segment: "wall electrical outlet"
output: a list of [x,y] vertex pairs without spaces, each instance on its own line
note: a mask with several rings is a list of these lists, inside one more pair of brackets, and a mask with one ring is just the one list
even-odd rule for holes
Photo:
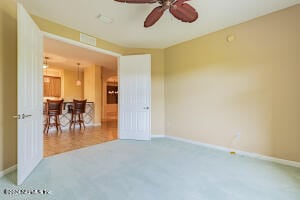
[[237,132],[235,136],[235,138],[239,139],[241,137],[241,133],[239,132]]

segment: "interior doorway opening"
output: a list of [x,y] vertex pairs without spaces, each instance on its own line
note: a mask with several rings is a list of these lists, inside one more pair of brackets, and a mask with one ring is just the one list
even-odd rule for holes
[[[44,157],[50,156],[81,148],[90,146],[117,139],[118,135],[118,59],[117,55],[110,55],[90,49],[88,49],[63,41],[57,40],[56,38],[44,36],[44,60],[43,79],[44,131]],[[83,113],[78,115],[82,123],[70,123],[76,117],[74,109],[76,107],[73,100],[86,101]],[[56,101],[62,101],[57,117],[50,116],[52,111],[49,112],[49,104]],[[79,122],[77,116],[75,122]]]
[[[24,181],[37,166],[43,158],[43,120],[45,112],[43,106],[43,58],[43,36],[41,31],[21,4],[18,4],[18,101],[18,113],[15,117],[18,121],[17,125],[18,145],[18,159],[17,163],[18,167],[17,180],[18,185],[22,184]],[[86,45],[76,41],[50,34],[44,33],[49,38],[68,43],[76,47],[83,47],[94,52],[102,53],[118,58],[118,72],[120,88],[118,104],[119,119],[117,135],[119,139],[151,140],[151,126],[150,126],[151,112],[151,55],[140,55],[124,56],[99,48]],[[101,101],[101,96],[97,87],[101,86],[100,75],[86,78],[83,79],[92,81],[96,89],[94,94],[95,102]],[[101,115],[96,114],[97,110],[100,113],[99,108],[102,103],[95,103],[95,115],[94,125],[97,125],[97,119],[101,121]],[[101,65],[94,65],[93,70],[101,73]],[[79,80],[76,80],[76,86],[81,85]],[[62,53],[69,52],[65,49],[61,49]],[[89,83],[84,86],[90,86]]]
[[105,121],[114,121],[118,119],[118,96],[119,92],[118,87],[118,79],[117,72],[115,71],[106,71],[103,75],[103,83],[102,92],[103,90],[102,97],[103,97],[102,102],[103,102],[102,107],[102,120]]

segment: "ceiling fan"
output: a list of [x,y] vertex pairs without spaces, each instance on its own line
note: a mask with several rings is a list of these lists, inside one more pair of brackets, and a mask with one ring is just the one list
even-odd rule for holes
[[190,0],[114,0],[118,2],[129,3],[135,3],[139,4],[144,3],[157,3],[161,4],[161,5],[153,9],[152,11],[147,17],[144,23],[144,27],[149,27],[155,24],[161,17],[166,10],[169,10],[172,15],[179,20],[190,23],[194,22],[198,18],[198,14],[196,10],[190,5],[185,2]]

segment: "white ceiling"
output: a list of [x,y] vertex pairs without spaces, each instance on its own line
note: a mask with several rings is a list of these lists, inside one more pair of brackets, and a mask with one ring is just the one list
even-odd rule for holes
[[[172,17],[168,11],[153,27],[147,29],[143,27],[143,23],[146,17],[154,7],[158,6],[158,4],[128,4],[116,2],[112,0],[47,0],[20,0],[27,10],[33,14],[64,25],[117,44],[129,47],[158,48],[163,48],[200,36],[258,17],[296,4],[300,2],[300,0],[192,0],[188,2],[195,7],[199,13],[200,18],[195,22],[191,24],[181,22]],[[96,18],[100,14],[109,17],[113,19],[113,23],[109,24],[104,23]]]
[[104,67],[111,70],[117,70],[117,59],[116,57],[100,53],[69,44],[45,37],[44,40],[44,56],[49,57],[48,63],[50,67],[57,68],[61,68],[71,70],[76,70],[77,65],[78,61],[80,64],[80,68],[88,67],[92,65],[96,65]]

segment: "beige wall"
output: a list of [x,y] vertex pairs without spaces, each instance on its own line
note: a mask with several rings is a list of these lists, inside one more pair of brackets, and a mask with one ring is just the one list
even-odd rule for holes
[[89,101],[94,101],[95,99],[95,66],[89,66],[84,69],[84,74],[85,78],[83,79],[85,80],[84,85],[84,98],[88,100]]
[[[150,53],[152,57],[152,133],[165,133],[165,123],[167,127],[167,134],[188,138],[217,145],[228,146],[236,132],[241,132],[241,137],[234,147],[245,150],[292,160],[300,161],[299,134],[300,105],[299,82],[300,44],[299,40],[300,30],[298,21],[300,10],[299,5],[282,11],[218,32],[164,50],[156,49],[134,49],[126,48],[98,39],[97,43],[98,47],[126,55],[131,54]],[[0,0],[0,171],[16,164],[17,148],[16,121],[10,117],[17,113],[17,34],[16,5],[13,0]],[[42,30],[51,33],[78,41],[80,32],[37,17],[33,17],[36,22]],[[230,44],[225,41],[227,34],[236,34],[236,40]],[[167,122],[164,122],[165,109]],[[166,63],[166,71],[164,77],[164,67]]]
[[[63,37],[77,41],[79,41],[80,37],[79,31],[69,28],[64,26],[47,20],[36,16],[32,15],[33,20],[35,21],[41,30],[46,32],[50,33]],[[104,41],[104,40],[97,38],[97,46],[104,49],[119,53],[122,53],[124,49],[124,48],[109,42]]]
[[84,76],[83,72],[81,72],[79,78],[80,76],[81,84],[82,82],[81,86],[77,86],[76,84],[77,76],[77,72],[75,71],[68,70],[64,70],[64,95],[63,97],[65,101],[73,101],[73,99],[79,99],[79,100],[84,98]]
[[[293,7],[205,36],[166,49],[165,54],[166,129],[167,134],[225,147],[229,147],[236,133],[241,132],[240,140],[235,141],[234,148],[290,160],[300,161],[300,40],[300,4]],[[231,43],[226,42],[226,36],[233,34],[236,39]]]
[[10,0],[1,0],[0,3],[0,171],[16,164],[17,154],[17,124],[16,120],[11,117],[17,114],[17,54],[17,32],[16,9],[16,5]]
[[[97,38],[97,47],[116,52],[124,55],[137,54],[151,54],[152,58],[152,64],[151,68],[152,78],[152,115],[151,119],[152,127],[152,133],[157,134],[162,134],[165,132],[164,113],[165,109],[164,108],[164,62],[164,50],[160,49],[145,49],[125,48],[105,41]],[[32,16],[34,20],[43,31],[58,35],[67,38],[77,41],[79,41],[80,36],[78,31],[44,19],[36,16]]]
[[101,79],[101,67],[99,66],[91,66],[84,69],[84,98],[88,101],[93,102],[94,104],[94,124],[99,125],[97,124],[101,124],[101,90],[102,86]]
[[102,103],[101,94],[102,87],[101,74],[101,67],[99,66],[95,66],[95,99],[94,103],[95,113],[94,124],[101,124],[101,101]]

